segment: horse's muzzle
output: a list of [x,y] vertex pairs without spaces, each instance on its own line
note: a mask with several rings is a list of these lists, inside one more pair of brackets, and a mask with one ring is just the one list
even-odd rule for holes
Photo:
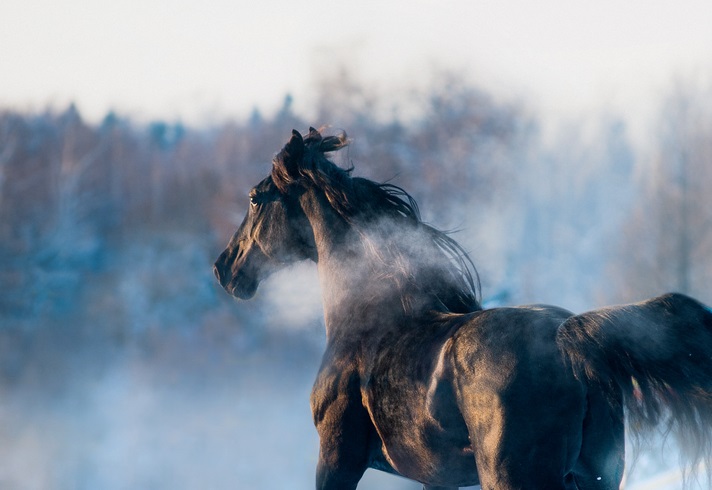
[[215,263],[213,266],[213,272],[216,278],[221,285],[222,285],[222,280],[220,271]]
[[255,268],[255,258],[249,259],[240,267],[235,271],[235,267],[231,265],[234,260],[226,250],[218,258],[213,266],[213,272],[220,285],[224,288],[227,293],[237,298],[245,300],[252,298],[255,294],[259,284],[258,275],[258,269]]
[[227,288],[228,284],[231,279],[231,273],[230,268],[227,264],[228,260],[228,255],[227,250],[222,252],[215,262],[213,266],[213,271],[215,276],[219,283],[223,288]]

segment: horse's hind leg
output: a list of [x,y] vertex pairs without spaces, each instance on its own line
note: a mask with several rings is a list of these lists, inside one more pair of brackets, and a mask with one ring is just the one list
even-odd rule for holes
[[576,486],[567,469],[569,458],[567,439],[563,433],[557,433],[555,427],[536,428],[542,436],[525,433],[533,428],[524,425],[508,423],[507,426],[492,427],[474,438],[473,443],[481,486],[482,490],[521,490],[525,489],[550,490],[575,490]]
[[578,446],[574,449],[571,435],[579,431],[584,412],[584,399],[580,397],[580,406],[575,402],[567,402],[552,406],[551,401],[555,396],[543,401],[535,398],[506,403],[502,397],[496,395],[488,398],[464,394],[463,398],[470,409],[465,415],[472,444],[482,490],[522,490],[526,489],[549,490],[572,490],[576,488],[573,479],[568,473],[574,464]]
[[600,489],[605,490],[615,490],[619,489],[623,474],[625,445],[624,440],[624,416],[620,402],[613,401],[613,407],[602,391],[595,387],[591,387],[588,394],[588,409],[584,420],[581,451],[573,470],[574,478],[578,488],[582,490]]

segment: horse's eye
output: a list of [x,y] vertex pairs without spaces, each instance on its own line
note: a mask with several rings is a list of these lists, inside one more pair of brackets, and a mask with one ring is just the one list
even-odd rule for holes
[[259,204],[261,201],[261,193],[256,191],[255,189],[254,189],[250,191],[249,196],[251,206],[255,206]]

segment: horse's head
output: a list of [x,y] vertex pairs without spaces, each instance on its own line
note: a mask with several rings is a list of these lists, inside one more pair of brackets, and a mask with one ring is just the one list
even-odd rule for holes
[[[250,206],[242,223],[214,265],[215,276],[227,292],[241,299],[249,299],[254,295],[261,280],[270,274],[294,262],[306,259],[316,260],[316,248],[313,230],[301,206],[300,197],[305,191],[301,176],[307,167],[313,167],[315,155],[325,150],[336,149],[335,139],[345,144],[344,137],[322,138],[318,131],[311,128],[306,140],[295,129],[290,140],[274,159],[271,174],[249,191]],[[332,144],[328,145],[330,138],[334,138]]]

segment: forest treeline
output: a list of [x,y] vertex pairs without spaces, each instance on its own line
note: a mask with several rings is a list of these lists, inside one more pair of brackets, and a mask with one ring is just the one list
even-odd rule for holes
[[310,126],[331,125],[327,131],[345,130],[354,142],[334,159],[344,166],[354,165],[356,174],[401,185],[416,198],[427,221],[443,229],[457,230],[454,235],[470,252],[482,276],[484,300],[492,304],[551,302],[574,310],[637,299],[669,290],[684,291],[711,302],[712,291],[712,109],[710,92],[685,83],[673,86],[662,103],[646,148],[632,147],[623,119],[610,116],[562,126],[555,137],[543,140],[537,117],[523,104],[498,100],[468,81],[449,74],[413,96],[418,109],[404,118],[374,89],[351,82],[342,72],[318,84],[317,103],[310,118],[295,112],[289,95],[280,110],[267,116],[256,110],[248,117],[197,127],[175,122],[139,123],[112,111],[98,123],[85,121],[76,107],[33,113],[0,110],[0,323],[5,332],[76,331],[123,340],[167,330],[221,332],[239,343],[258,335],[262,304],[259,297],[251,304],[233,302],[215,285],[210,264],[239,223],[246,208],[248,189],[268,173],[271,158],[294,128],[304,131]]

